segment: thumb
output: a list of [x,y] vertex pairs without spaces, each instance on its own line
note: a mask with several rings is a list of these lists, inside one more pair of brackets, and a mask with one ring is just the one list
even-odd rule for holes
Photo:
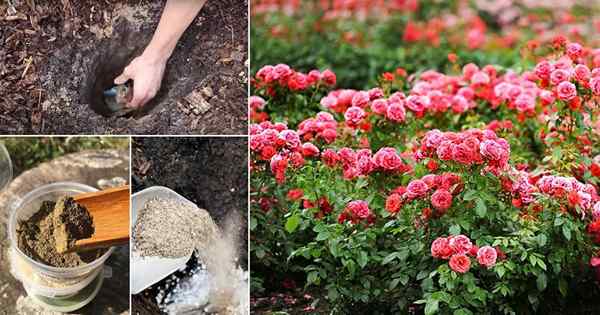
[[121,85],[119,84],[123,84],[128,81],[131,77],[124,72],[116,78],[114,80],[114,84]]

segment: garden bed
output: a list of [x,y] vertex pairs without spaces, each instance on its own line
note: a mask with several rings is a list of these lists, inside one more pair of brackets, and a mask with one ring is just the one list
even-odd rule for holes
[[63,5],[53,5],[15,0],[15,13],[4,4],[0,5],[0,10],[4,15],[0,17],[0,40],[3,44],[0,50],[0,79],[1,103],[0,130],[5,133],[82,134],[241,134],[246,130],[246,114],[245,105],[247,73],[247,4],[243,1],[232,1],[208,2],[183,36],[168,64],[160,91],[157,96],[140,111],[129,117],[106,117],[102,115],[102,93],[128,62],[141,52],[150,39],[157,24],[164,4],[160,2],[146,1],[113,2],[93,1],[75,2],[63,1]]

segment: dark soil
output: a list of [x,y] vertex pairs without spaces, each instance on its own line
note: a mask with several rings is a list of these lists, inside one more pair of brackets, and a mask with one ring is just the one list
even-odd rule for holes
[[[76,267],[93,261],[102,255],[107,250],[95,250],[78,253],[59,253],[56,246],[55,237],[61,234],[60,230],[64,229],[66,233],[65,237],[67,242],[77,239],[89,237],[93,234],[94,230],[92,219],[88,211],[83,207],[76,204],[72,198],[61,199],[58,202],[62,202],[63,206],[54,207],[58,203],[51,201],[44,201],[39,210],[26,221],[20,221],[17,228],[18,246],[25,254],[35,260],[48,265],[56,267]],[[59,211],[58,215],[54,215],[56,211]]]
[[157,2],[148,0],[108,1],[93,0],[81,1],[64,0],[58,3],[53,1],[13,0],[14,12],[5,1],[0,6],[0,133],[11,134],[245,134],[247,123],[246,99],[247,91],[247,0],[209,0],[180,41],[167,66],[161,89],[156,97],[141,110],[127,117],[108,116],[101,91],[112,86],[112,81],[133,58],[138,55],[149,41],[160,17],[164,1]]
[[[228,213],[237,212],[243,218],[241,226],[247,227],[248,177],[247,168],[248,162],[247,139],[242,137],[218,138],[133,138],[132,156],[133,175],[132,173],[133,193],[155,185],[167,186],[209,212],[211,216],[221,228]],[[155,314],[159,313],[155,298],[160,288],[171,288],[172,281],[165,279],[140,293],[132,297],[132,314]],[[247,228],[239,229],[240,249],[240,265],[247,270]],[[183,277],[199,263],[194,256],[189,262],[186,270],[174,274],[178,277]]]

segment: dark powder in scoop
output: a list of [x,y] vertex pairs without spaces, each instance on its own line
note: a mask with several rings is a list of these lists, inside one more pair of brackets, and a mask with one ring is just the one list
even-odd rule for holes
[[71,197],[62,197],[57,202],[49,201],[44,201],[38,211],[27,220],[19,221],[17,229],[18,246],[26,255],[39,262],[56,267],[76,267],[93,261],[101,256],[107,250],[103,249],[81,252],[62,253],[67,249],[77,240],[91,237],[94,232],[93,218],[84,206],[77,204]]

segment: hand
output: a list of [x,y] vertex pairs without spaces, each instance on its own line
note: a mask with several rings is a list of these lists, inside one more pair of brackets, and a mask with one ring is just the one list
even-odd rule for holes
[[143,106],[156,95],[160,88],[165,68],[166,62],[166,58],[153,58],[145,54],[142,54],[131,61],[129,65],[125,67],[123,73],[114,80],[114,84],[123,84],[129,80],[133,80],[133,97],[126,107],[135,108]]

